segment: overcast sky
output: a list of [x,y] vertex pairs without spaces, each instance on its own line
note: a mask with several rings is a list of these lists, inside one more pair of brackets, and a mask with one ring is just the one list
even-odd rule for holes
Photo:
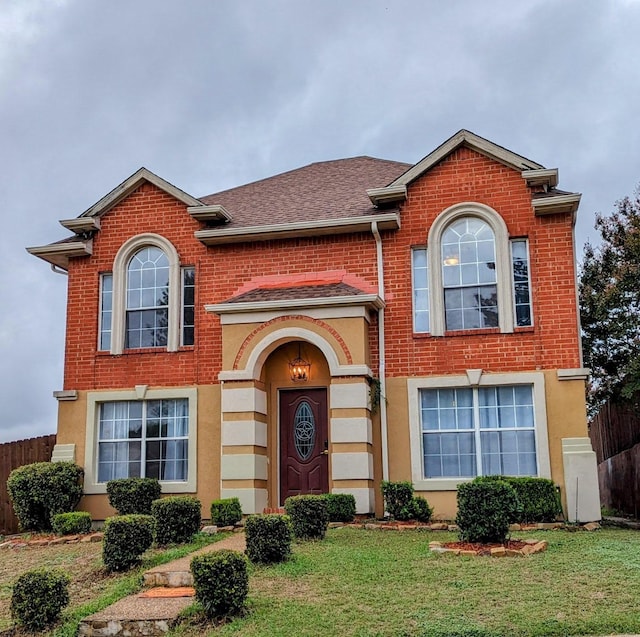
[[26,246],[43,245],[68,236],[57,220],[76,217],[142,165],[197,197],[321,160],[365,155],[414,163],[462,127],[560,172],[560,188],[583,193],[577,230],[578,254],[588,237],[595,241],[594,212],[610,212],[616,200],[633,192],[640,179],[640,0],[406,0],[0,0],[0,249],[0,442],[55,432],[57,405],[51,392],[62,388],[66,279],[24,251]]

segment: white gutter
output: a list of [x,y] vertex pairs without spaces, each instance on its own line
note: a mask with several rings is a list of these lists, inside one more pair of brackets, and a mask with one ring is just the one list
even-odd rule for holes
[[[380,410],[381,435],[382,453],[382,479],[386,481],[389,477],[388,440],[388,430],[386,400],[386,382],[385,337],[384,304],[378,311],[379,362],[380,402],[379,406]],[[384,288],[384,270],[382,246],[382,241],[377,222],[376,220],[371,223],[371,230],[376,242],[377,269],[378,287],[378,296],[384,301],[385,297]]]

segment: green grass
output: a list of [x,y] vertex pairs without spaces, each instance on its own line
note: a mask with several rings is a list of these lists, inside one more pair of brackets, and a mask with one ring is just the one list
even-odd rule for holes
[[640,534],[636,531],[610,529],[592,533],[557,531],[515,534],[519,537],[537,537],[549,541],[547,552],[524,558],[504,558],[466,557],[432,553],[427,549],[429,540],[456,540],[452,534],[428,532],[376,532],[345,528],[330,531],[324,542],[295,544],[291,561],[272,567],[252,567],[247,615],[215,628],[197,623],[197,616],[191,611],[184,623],[171,634],[185,636],[208,634],[212,636],[314,636],[319,634],[349,636],[504,637],[532,637],[578,635],[607,635],[613,633],[640,633]]

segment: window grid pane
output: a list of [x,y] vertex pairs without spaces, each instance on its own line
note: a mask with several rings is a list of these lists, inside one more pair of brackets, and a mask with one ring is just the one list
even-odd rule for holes
[[148,246],[140,250],[131,258],[127,270],[126,315],[126,327],[125,348],[140,348],[163,347],[167,346],[169,287],[169,261],[164,252],[155,246]]
[[[427,389],[420,390],[420,404],[423,453],[423,474],[425,478],[473,477],[477,475],[495,475],[536,476],[537,472],[533,387],[529,385],[473,388]],[[477,467],[476,444],[480,444],[481,467]]]
[[479,329],[498,326],[497,286],[495,237],[489,225],[480,219],[470,217],[456,220],[443,233],[441,245],[442,271],[444,290],[445,314],[445,325],[447,330]]
[[529,267],[528,244],[527,240],[522,239],[511,241],[512,269],[514,292],[514,301],[515,323],[519,327],[533,325],[533,319],[530,288],[530,276]]
[[99,345],[99,350],[110,350],[111,346],[111,332],[113,301],[113,275],[110,273],[100,275],[101,293],[100,322]]
[[119,401],[100,404],[98,434],[98,482],[124,477],[154,477],[160,480],[187,481],[188,473],[189,401],[184,398],[144,401]]
[[412,272],[413,294],[414,322],[414,332],[429,332],[430,328],[429,298],[428,281],[428,273],[427,250],[424,248],[416,248],[412,250]]
[[195,308],[195,268],[189,267],[182,270],[182,345],[188,346],[194,344]]

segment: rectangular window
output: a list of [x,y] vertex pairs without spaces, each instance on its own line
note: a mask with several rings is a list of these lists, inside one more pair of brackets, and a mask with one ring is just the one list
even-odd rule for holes
[[513,277],[515,325],[519,327],[533,325],[533,320],[530,290],[531,289],[530,280],[528,248],[528,243],[526,239],[511,240],[512,271]]
[[505,385],[496,387],[425,389],[420,389],[420,412],[423,452],[423,474],[425,478],[470,478],[479,475],[489,475],[536,476],[537,472],[533,385]]
[[412,278],[413,300],[413,326],[414,332],[418,333],[422,332],[427,333],[430,331],[428,276],[428,271],[427,252],[426,248],[414,248],[412,251]]
[[188,398],[140,401],[118,401],[101,403],[99,408],[97,481],[102,484],[116,478],[137,477],[149,477],[164,481],[186,482],[188,474],[189,403]]
[[195,268],[191,267],[187,267],[182,269],[182,345],[188,346],[194,344],[195,312]]
[[113,307],[113,275],[110,273],[100,275],[100,315],[99,338],[99,350],[110,350],[111,346],[112,313]]

